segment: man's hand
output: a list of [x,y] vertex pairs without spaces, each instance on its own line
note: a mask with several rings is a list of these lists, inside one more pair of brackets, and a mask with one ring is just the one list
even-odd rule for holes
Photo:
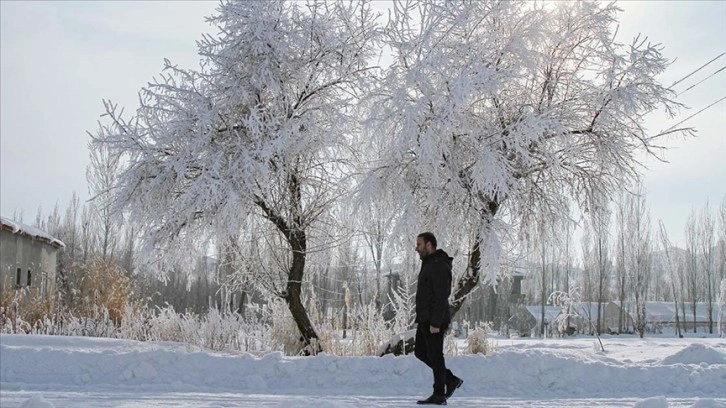
[[432,334],[436,334],[440,332],[440,329],[436,327],[432,326],[430,326],[430,333]]

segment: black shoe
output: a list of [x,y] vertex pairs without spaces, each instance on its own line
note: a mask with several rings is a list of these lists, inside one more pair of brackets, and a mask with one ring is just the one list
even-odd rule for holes
[[446,388],[446,392],[445,396],[447,399],[451,397],[458,388],[462,386],[463,382],[463,380],[459,378],[455,378],[455,379],[451,384],[447,384]]
[[447,405],[446,398],[445,396],[434,394],[433,394],[425,400],[421,400],[417,401],[417,404],[441,405]]

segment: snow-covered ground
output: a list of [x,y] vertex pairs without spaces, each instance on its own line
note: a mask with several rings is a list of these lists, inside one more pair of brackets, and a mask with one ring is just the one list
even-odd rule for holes
[[[148,343],[114,339],[25,335],[0,335],[0,408],[93,407],[407,407],[416,405],[416,400],[431,393],[431,371],[412,356],[342,357],[323,355],[312,357],[286,357],[279,353],[257,356],[242,353],[214,352],[192,349],[178,343]],[[566,339],[491,339],[496,351],[489,355],[459,355],[447,357],[448,366],[466,382],[449,401],[449,405],[460,407],[632,407],[649,408],[672,407],[726,407],[726,338],[672,338],[660,337],[641,339],[630,336],[607,336],[603,338],[605,352],[597,351],[593,337],[580,336]]]

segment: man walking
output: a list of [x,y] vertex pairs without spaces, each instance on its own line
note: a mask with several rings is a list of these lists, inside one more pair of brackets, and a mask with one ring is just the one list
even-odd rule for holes
[[425,404],[446,405],[447,398],[451,397],[456,389],[462,385],[463,381],[446,368],[443,352],[444,334],[450,323],[451,317],[448,300],[451,291],[452,273],[452,258],[444,251],[437,248],[437,242],[435,236],[429,232],[425,232],[418,235],[416,239],[416,251],[422,260],[422,264],[418,279],[415,301],[416,318],[417,328],[415,340],[415,356],[432,369],[434,379],[433,394],[425,400],[418,400],[418,404]]

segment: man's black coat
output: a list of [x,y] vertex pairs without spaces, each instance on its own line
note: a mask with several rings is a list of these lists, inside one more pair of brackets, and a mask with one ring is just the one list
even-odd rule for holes
[[447,253],[440,249],[437,250],[423,259],[421,268],[418,279],[416,297],[415,296],[416,306],[416,323],[421,324],[426,324],[444,330],[448,327],[451,319],[448,300],[451,291],[452,273],[451,271],[453,258],[449,257]]

